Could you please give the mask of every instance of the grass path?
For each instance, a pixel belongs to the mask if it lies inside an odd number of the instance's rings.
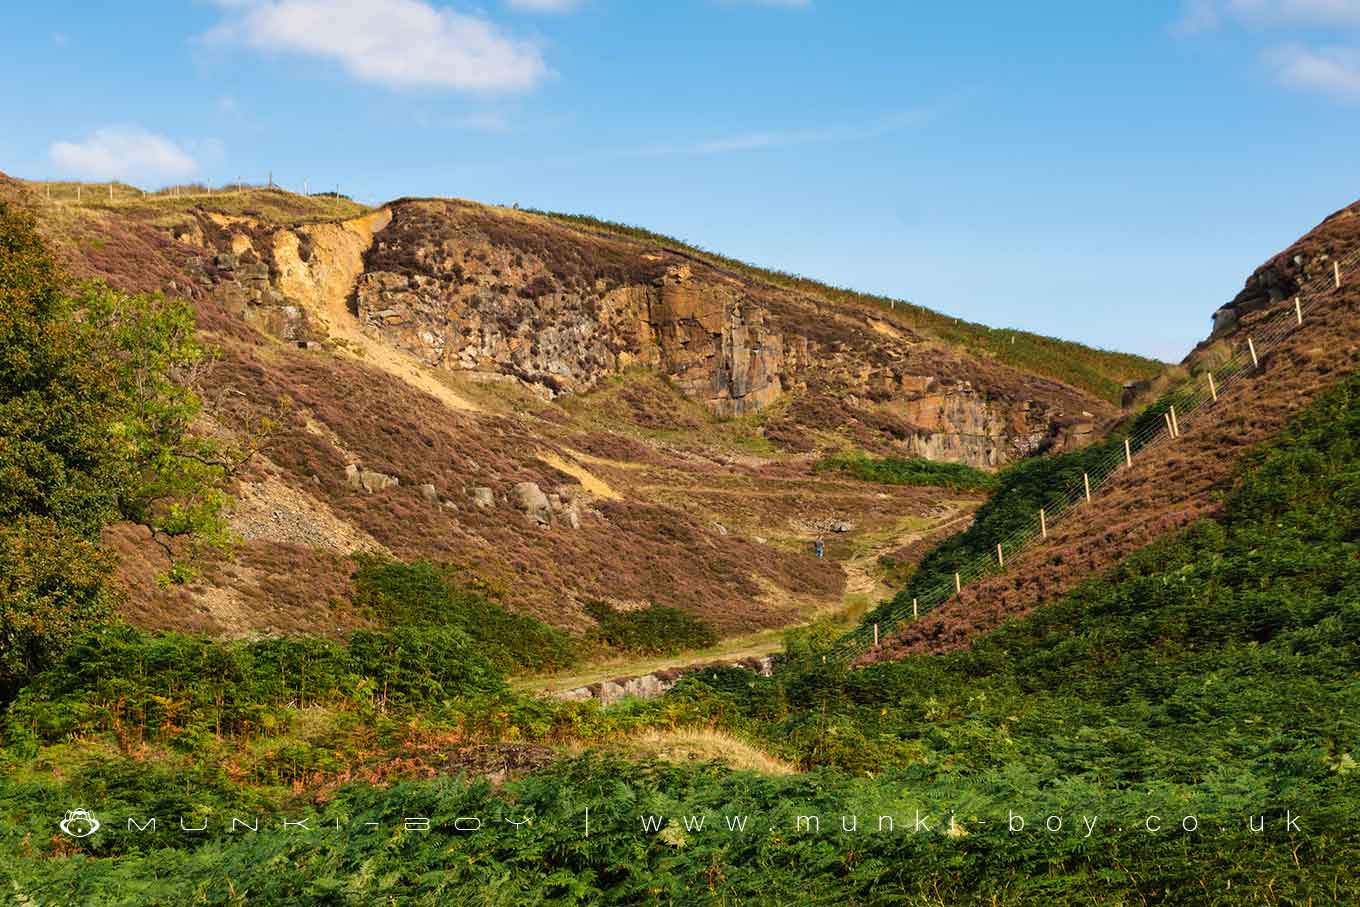
[[[631,678],[670,669],[696,666],[718,661],[734,662],[747,658],[771,655],[782,650],[786,630],[807,624],[805,620],[786,626],[728,638],[711,647],[670,656],[618,657],[577,666],[564,672],[511,679],[512,686],[520,691],[551,694],[619,678]],[[950,500],[943,503],[948,507],[937,519],[924,524],[920,518],[905,518],[892,528],[855,540],[850,555],[840,563],[847,575],[846,593],[841,607],[833,613],[850,623],[866,604],[872,605],[875,596],[886,597],[893,591],[884,585],[873,567],[881,555],[954,525],[965,526],[977,502]]]

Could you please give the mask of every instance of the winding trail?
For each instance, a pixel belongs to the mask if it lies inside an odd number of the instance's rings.
[[[774,655],[783,649],[784,632],[807,623],[801,622],[784,627],[724,639],[711,648],[677,655],[610,659],[576,667],[564,672],[512,679],[512,686],[518,690],[565,698],[580,698],[574,694],[586,687],[608,681],[632,680],[660,673],[696,669],[718,663],[733,663]],[[835,613],[841,617],[847,616],[852,598],[868,596],[871,603],[891,596],[895,590],[885,585],[876,568],[878,557],[972,520],[973,508],[963,501],[942,501],[938,520],[924,527],[906,528],[876,537],[874,541],[840,564],[846,574],[845,605]]]

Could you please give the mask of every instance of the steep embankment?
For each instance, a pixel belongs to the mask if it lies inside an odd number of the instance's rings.
[[[856,305],[828,305],[825,301],[754,280],[665,248],[570,227],[533,214],[445,200],[405,200],[392,204],[393,220],[370,247],[355,291],[354,312],[367,329],[434,368],[513,376],[548,397],[587,391],[630,367],[643,366],[662,373],[686,396],[719,417],[767,414],[764,436],[781,449],[806,450],[835,438],[875,448],[902,448],[923,456],[994,467],[1040,448],[1077,445],[1115,409],[1093,394],[968,353],[894,321],[892,313]]]
[[[1082,506],[1050,531],[1047,541],[1008,561],[1006,573],[974,582],[945,604],[905,625],[865,658],[871,660],[966,647],[975,637],[1033,609],[1165,534],[1216,511],[1244,453],[1281,430],[1292,415],[1360,363],[1360,272],[1343,272],[1343,286],[1324,290],[1301,323],[1261,356],[1260,369],[1255,369],[1175,440],[1143,452],[1128,469],[1121,469],[1090,503]],[[1250,276],[1242,293],[1216,313],[1216,332],[1187,357],[1184,366],[1194,371],[1218,367],[1232,351],[1246,349],[1248,338],[1264,324],[1294,318],[1292,297],[1304,282],[1332,274],[1332,262],[1360,250],[1360,207],[1354,205],[1335,214]]]
[[[871,587],[866,550],[934,528],[951,493],[923,488],[879,488],[810,470],[812,450],[846,445],[995,465],[1042,447],[1081,445],[1116,410],[1096,395],[957,348],[872,306],[837,305],[647,241],[600,233],[522,212],[451,201],[401,201],[377,210],[268,190],[196,197],[131,196],[125,201],[25,198],[70,270],[130,290],[159,290],[193,300],[201,329],[221,355],[202,381],[211,431],[240,432],[267,416],[280,422],[268,448],[239,479],[233,526],[244,540],[233,560],[209,564],[197,582],[169,589],[156,582],[163,556],[132,526],[110,532],[133,592],[128,613],[138,624],[242,636],[262,632],[340,632],[373,619],[353,605],[351,555],[366,550],[464,564],[503,592],[511,606],[566,627],[589,627],[582,605],[595,598],[628,608],[651,602],[682,607],[729,635],[780,626],[841,606],[848,578],[834,558],[851,556],[855,592]],[[824,562],[809,557],[808,542],[831,527],[847,530]],[[1111,376],[1128,366],[1115,356]]]

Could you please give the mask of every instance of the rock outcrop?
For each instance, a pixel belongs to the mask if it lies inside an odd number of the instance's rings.
[[[572,701],[583,701],[594,700],[603,705],[611,705],[628,698],[645,699],[658,698],[670,690],[686,675],[708,670],[738,668],[749,670],[761,676],[770,676],[773,670],[773,656],[743,658],[735,661],[719,661],[668,669],[638,676],[604,681],[551,694],[556,698]]]
[[[401,481],[396,477],[352,464],[346,467],[346,480],[349,486],[356,490],[361,490],[370,494],[383,491],[389,488],[399,486]]]
[[[864,447],[994,468],[1039,450],[1079,444],[1114,407],[1064,385],[969,356],[855,307],[838,307],[742,278],[677,253],[571,228],[536,217],[454,201],[405,201],[346,223],[283,227],[212,213],[175,227],[177,238],[210,250],[199,262],[199,273],[241,317],[298,346],[332,345],[394,350],[428,367],[513,379],[547,397],[592,391],[607,379],[638,367],[659,371],[676,389],[720,418],[749,416],[785,398],[821,399],[765,426],[766,437],[793,450],[817,446],[809,432],[846,433]],[[535,504],[531,519],[550,523],[553,507]],[[579,511],[563,509],[562,524],[579,523]],[[448,397],[448,389],[428,380],[421,388]]]

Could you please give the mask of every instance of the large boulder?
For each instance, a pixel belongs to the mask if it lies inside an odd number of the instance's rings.
[[[551,504],[547,496],[536,482],[522,482],[516,484],[511,491],[511,501],[513,505],[530,519],[542,525],[548,525],[551,520]]]
[[[364,491],[370,494],[400,485],[398,477],[363,468],[357,465],[351,464],[346,467],[346,481],[350,488]]]

